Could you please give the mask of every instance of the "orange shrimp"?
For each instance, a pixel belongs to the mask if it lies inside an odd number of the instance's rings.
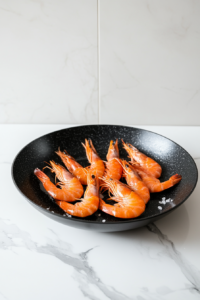
[[[160,192],[173,186],[179,182],[181,181],[182,177],[181,175],[176,174],[170,177],[169,180],[168,180],[164,182],[160,182],[160,180],[144,172],[142,168],[137,164],[135,165],[132,166],[133,171],[135,169],[138,173],[139,174],[143,181],[149,189],[151,193],[158,192]]]
[[[144,170],[146,172],[152,176],[156,177],[154,178],[159,178],[161,175],[162,169],[160,165],[155,161],[151,158],[142,153],[136,148],[130,144],[128,143],[126,143],[122,140],[123,145],[124,149],[128,152],[130,159],[131,157],[131,162],[134,163],[135,161],[139,163]]]
[[[127,161],[123,160],[121,160],[123,169],[123,175],[125,178],[127,182],[127,183],[133,191],[134,191],[144,200],[145,204],[150,200],[150,194],[149,190],[147,186],[142,180],[141,178],[136,171],[136,170],[133,169]]]
[[[84,168],[77,162],[76,162],[74,158],[68,154],[66,150],[65,149],[62,153],[60,150],[60,148],[55,152],[61,159],[70,172],[72,174],[82,183],[80,184],[87,185],[87,179],[88,169],[89,167]]]
[[[77,202],[75,205],[62,201],[56,201],[57,204],[66,212],[71,215],[78,217],[86,217],[91,215],[97,211],[99,206],[99,183],[98,178],[96,178],[94,174],[89,173],[88,176],[88,180],[87,178],[88,185],[84,195],[84,197],[81,202]]]
[[[82,186],[78,179],[68,172],[65,168],[58,164],[52,161],[50,161],[51,168],[47,167],[50,168],[52,172],[55,172],[56,176],[61,181],[57,184],[61,186],[59,188],[51,182],[49,177],[43,172],[39,169],[37,167],[34,171],[34,173],[42,183],[45,189],[54,199],[71,202],[74,201],[82,196],[84,191]]]
[[[111,178],[119,180],[121,179],[123,169],[119,161],[118,162],[119,156],[118,141],[117,139],[114,145],[112,139],[110,143],[110,144],[106,158],[107,158],[106,167],[106,172],[104,176],[104,177]]]
[[[103,211],[108,214],[112,215],[119,218],[133,218],[137,217],[143,213],[145,209],[145,203],[140,197],[140,196],[133,191],[126,185],[115,179],[110,178],[110,179],[103,177],[104,178],[100,178],[105,184],[107,186],[114,196],[110,198],[110,200],[114,200],[119,203],[112,205],[105,203],[100,197],[100,204],[99,209]]]
[[[86,138],[85,140],[85,144],[82,143],[86,151],[87,158],[91,165],[90,168],[90,172],[96,176],[97,178],[103,176],[105,169],[104,163],[98,155],[95,149],[91,140],[89,142]]]

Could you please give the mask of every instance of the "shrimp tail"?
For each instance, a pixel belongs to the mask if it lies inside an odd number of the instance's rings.
[[[43,172],[38,168],[37,167],[34,171],[34,173],[38,178],[38,180],[39,178],[41,182],[45,182],[45,181],[49,180],[49,177]]]
[[[91,139],[89,139],[90,145],[91,148],[94,153],[97,154],[97,153],[96,149],[95,149]]]
[[[95,159],[99,159],[99,157],[95,148],[94,147],[94,146],[90,138],[89,141],[86,139],[85,140],[85,144],[82,143],[82,144],[86,151],[86,155],[89,162],[92,163]]]
[[[176,175],[171,176],[170,180],[173,182],[173,186],[174,185],[181,181],[182,177],[182,176],[178,174],[174,174]]]
[[[92,151],[90,147],[90,145],[87,139],[85,139],[85,145],[83,142],[82,144],[85,149],[87,158],[90,163],[91,163],[92,159]]]

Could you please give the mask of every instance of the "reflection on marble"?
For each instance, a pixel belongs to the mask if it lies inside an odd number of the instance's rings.
[[[200,85],[199,81],[200,75],[200,20],[199,16],[200,8],[200,1],[170,1],[148,0],[137,1],[127,0],[100,0],[100,123],[127,124],[187,125],[200,125],[199,117],[200,101]]]
[[[42,0],[38,1],[26,0],[17,1],[9,0],[0,2],[1,36],[0,59],[0,123],[98,123],[97,62],[97,0],[53,1]]]

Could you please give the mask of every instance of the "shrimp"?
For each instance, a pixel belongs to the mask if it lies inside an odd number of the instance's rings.
[[[126,143],[122,140],[123,145],[124,149],[128,152],[130,159],[131,157],[131,162],[134,163],[135,161],[140,164],[144,171],[150,175],[156,177],[154,178],[159,178],[161,175],[162,169],[160,165],[155,161],[151,158],[142,153],[136,148],[130,144],[128,143]]]
[[[125,178],[127,183],[133,191],[134,191],[142,198],[145,203],[146,204],[150,199],[150,194],[149,190],[147,186],[142,180],[141,178],[136,171],[136,170],[133,169],[127,161],[123,160],[121,160],[123,169],[123,175]]]
[[[99,178],[105,183],[114,196],[110,198],[110,200],[114,200],[119,203],[112,205],[105,203],[100,197],[100,204],[99,209],[103,211],[108,214],[112,215],[119,218],[133,218],[137,217],[142,214],[145,210],[145,203],[140,197],[140,196],[133,191],[126,185],[115,179],[110,178],[110,179],[103,177],[104,178]]]
[[[70,172],[72,174],[79,180],[81,184],[86,185],[87,185],[87,181],[88,167],[84,168],[77,162],[76,162],[74,158],[68,154],[66,150],[63,151],[65,152],[61,152],[59,147],[58,151],[55,152],[61,159],[67,168]]]
[[[97,211],[99,206],[99,183],[98,178],[96,178],[94,174],[89,173],[88,176],[88,180],[87,178],[88,185],[84,195],[84,197],[81,202],[77,202],[75,205],[62,201],[56,201],[56,202],[61,208],[62,209],[69,214],[78,217],[86,217],[91,215]]]
[[[139,165],[136,164],[132,166],[133,171],[135,169],[142,179],[143,181],[149,189],[151,193],[158,192],[160,192],[173,186],[179,182],[181,181],[182,177],[181,175],[176,174],[170,177],[169,180],[168,180],[164,182],[160,182],[160,180],[144,172],[142,168]]]
[[[106,171],[104,176],[108,178],[112,178],[115,179],[120,180],[122,173],[123,170],[121,165],[119,161],[118,162],[119,156],[118,141],[117,139],[114,145],[112,140],[111,140],[107,156],[106,155],[107,160],[106,165]]]
[[[85,144],[82,143],[86,151],[87,158],[91,165],[90,166],[90,172],[96,176],[97,178],[103,176],[104,174],[105,168],[104,163],[98,155],[95,149],[91,140],[89,142],[86,138],[85,140]]]
[[[42,183],[45,189],[54,199],[71,202],[74,201],[82,196],[84,191],[82,186],[78,179],[68,172],[65,168],[58,164],[52,161],[50,161],[51,168],[47,167],[50,168],[52,172],[55,172],[56,176],[61,181],[57,184],[61,186],[59,188],[51,182],[49,177],[43,172],[39,169],[37,167],[34,171],[34,173],[37,177]]]

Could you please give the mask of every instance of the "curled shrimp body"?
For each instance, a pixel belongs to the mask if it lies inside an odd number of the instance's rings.
[[[56,201],[57,204],[66,212],[71,215],[79,217],[86,217],[91,215],[98,210],[99,204],[99,184],[98,180],[95,176],[95,175],[89,173],[88,176],[88,180],[87,178],[88,185],[84,195],[84,197],[81,202],[78,202],[74,205],[67,202],[61,201]]]
[[[160,182],[160,180],[144,172],[141,167],[136,164],[137,165],[132,166],[132,168],[136,170],[142,179],[143,181],[149,189],[151,193],[158,192],[160,192],[173,186],[179,182],[181,181],[182,177],[181,175],[176,174],[170,177],[169,180],[168,180],[164,182]]]
[[[107,160],[106,165],[106,171],[104,177],[111,178],[115,179],[120,180],[120,179],[122,175],[122,167],[119,161],[118,162],[119,156],[118,141],[117,139],[114,145],[112,140],[111,140],[107,156],[106,155]]]
[[[82,186],[78,179],[68,172],[65,168],[58,164],[52,161],[50,161],[51,168],[49,167],[53,173],[54,171],[56,175],[56,177],[61,181],[57,184],[61,186],[59,188],[51,182],[49,177],[43,172],[39,169],[37,167],[34,171],[34,173],[37,177],[42,183],[46,191],[55,199],[61,200],[64,201],[70,201],[68,202],[74,201],[82,196],[84,191]]]
[[[149,189],[145,183],[143,182],[141,178],[136,171],[137,170],[134,170],[128,162],[124,160],[121,160],[123,168],[123,175],[125,178],[127,183],[133,191],[134,191],[144,200],[145,204],[150,200],[150,194]]]
[[[95,175],[97,178],[103,176],[105,169],[104,163],[98,155],[95,149],[91,140],[89,142],[86,138],[85,140],[85,144],[82,143],[86,151],[86,153],[88,160],[90,163],[91,164],[90,169],[91,174]]]
[[[68,154],[66,150],[62,152],[59,148],[57,152],[56,150],[56,153],[61,159],[71,174],[73,174],[83,185],[87,185],[87,181],[88,167],[87,168],[83,168],[78,162],[76,162],[74,158]]]
[[[109,189],[114,196],[109,199],[114,200],[119,203],[112,205],[105,203],[100,197],[100,202],[99,209],[103,211],[108,214],[112,215],[119,218],[133,218],[137,217],[143,213],[145,209],[145,203],[138,194],[137,194],[133,191],[126,185],[117,180],[111,178],[109,179],[103,177],[101,179]]]
[[[129,155],[130,159],[131,157],[131,162],[134,163],[135,161],[140,164],[140,165],[144,170],[146,172],[150,175],[156,177],[154,178],[159,178],[161,175],[162,169],[160,165],[155,161],[151,158],[142,153],[136,148],[130,144],[129,143],[125,143],[122,139],[123,146]]]

